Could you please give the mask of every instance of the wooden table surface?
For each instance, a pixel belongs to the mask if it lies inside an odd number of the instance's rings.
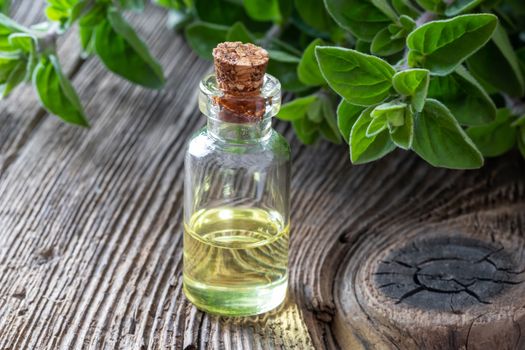
[[[200,77],[210,69],[209,63],[197,59],[180,36],[163,27],[166,11],[150,6],[144,15],[133,15],[133,21],[165,68],[168,84],[161,92],[142,89],[109,74],[96,58],[80,60],[76,32],[59,41],[61,58],[86,107],[93,128],[86,130],[63,124],[40,107],[30,86],[20,88],[0,107],[0,349],[335,349],[525,349],[525,286],[521,283],[525,278],[525,164],[517,153],[489,162],[479,171],[451,171],[433,168],[406,152],[398,151],[375,164],[351,167],[346,148],[322,142],[312,147],[302,147],[287,124],[278,125],[293,147],[292,218],[289,295],[286,305],[271,314],[249,319],[214,318],[197,310],[184,297],[181,289],[183,156],[186,139],[205,122],[197,109],[196,91]],[[44,1],[14,1],[13,16],[29,25],[42,20]]]

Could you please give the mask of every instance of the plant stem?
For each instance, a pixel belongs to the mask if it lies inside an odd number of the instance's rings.
[[[43,32],[36,32],[37,38],[38,38],[37,45],[37,50],[39,54],[44,54],[56,51],[56,45],[58,37],[62,34],[59,29],[59,23],[52,22],[47,31]]]
[[[521,99],[516,97],[512,97],[506,94],[503,94],[503,95],[505,102],[506,107],[510,110],[512,114],[518,116],[525,115],[525,101],[521,100]]]
[[[416,21],[416,26],[418,27],[437,18],[437,16],[435,13],[428,11],[424,11]]]
[[[267,32],[260,42],[260,45],[265,48],[269,45],[272,39],[277,37],[281,34],[282,30],[282,26],[281,26],[277,24],[273,24],[272,26]]]

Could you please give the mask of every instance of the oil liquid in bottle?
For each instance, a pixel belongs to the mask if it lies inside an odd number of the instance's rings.
[[[184,245],[184,290],[189,299],[199,308],[211,313],[235,316],[258,314],[274,308],[280,304],[286,292],[287,276],[289,226],[285,219],[277,212],[254,208],[226,208],[206,209],[196,212],[185,226]],[[265,299],[268,303],[260,303]]]

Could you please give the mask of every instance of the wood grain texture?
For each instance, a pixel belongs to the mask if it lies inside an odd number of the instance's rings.
[[[290,256],[290,294],[284,307],[263,317],[243,319],[216,318],[199,312],[183,297],[181,285],[182,238],[182,171],[185,140],[205,122],[196,107],[196,86],[210,65],[195,58],[181,38],[158,24],[165,20],[165,11],[148,6],[147,13],[132,19],[166,69],[168,84],[163,91],[147,91],[110,75],[95,58],[77,65],[73,81],[80,93],[93,126],[89,131],[67,126],[40,111],[29,90],[22,89],[6,102],[2,102],[0,152],[11,159],[0,174],[0,349],[380,349],[433,348],[421,337],[430,329],[405,326],[406,317],[383,316],[389,309],[376,303],[383,300],[393,308],[404,308],[410,318],[414,309],[409,303],[398,303],[392,294],[375,294],[379,258],[393,250],[407,248],[401,243],[443,235],[481,240],[492,247],[506,246],[511,264],[524,260],[525,212],[525,163],[516,153],[490,162],[480,171],[452,171],[432,168],[411,154],[399,151],[372,165],[351,167],[346,148],[321,143],[313,147],[301,147],[286,124],[277,126],[291,140],[294,156],[292,191],[292,226]],[[442,349],[478,349],[476,341],[491,326],[506,328],[510,335],[503,349],[524,349],[521,334],[525,305],[519,284],[505,286],[503,295],[514,296],[500,321],[483,316],[485,306],[494,309],[496,293],[486,297],[491,304],[472,304],[439,311],[435,343]],[[423,321],[436,311],[422,310],[419,314]],[[36,4],[24,11],[37,15]],[[517,273],[520,266],[501,266]]]

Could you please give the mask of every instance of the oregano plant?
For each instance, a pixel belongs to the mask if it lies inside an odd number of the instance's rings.
[[[433,166],[457,169],[481,168],[485,158],[499,156],[516,148],[525,156],[525,1],[514,0],[154,0],[155,4],[168,9],[168,25],[175,30],[183,31],[189,45],[201,57],[210,60],[212,49],[221,41],[251,42],[267,48],[271,59],[268,69],[295,98],[283,105],[278,117],[291,123],[299,139],[306,144],[314,144],[320,137],[337,144],[347,142],[351,161],[356,164],[377,160],[397,148],[412,151]],[[97,55],[108,69],[124,78],[148,88],[161,88],[164,83],[163,70],[126,19],[125,12],[129,10],[141,11],[145,5],[144,0],[48,0],[46,12],[48,22],[25,28],[4,15],[0,17],[0,93],[5,96],[22,81],[32,81],[44,107],[67,122],[88,125],[81,103],[60,65],[55,43],[57,37],[71,30],[77,30],[85,54]],[[8,14],[9,0],[0,0],[0,10]]]

